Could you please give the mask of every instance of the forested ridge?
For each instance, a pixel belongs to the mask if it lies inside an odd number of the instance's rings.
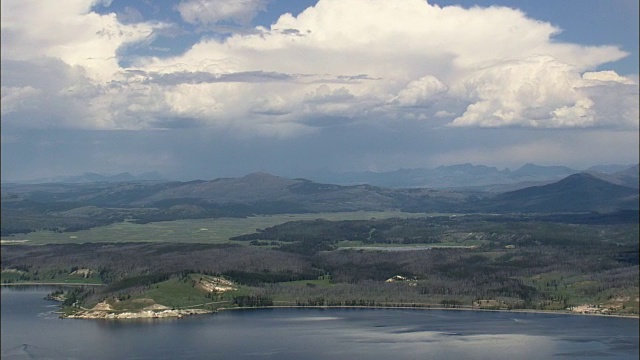
[[[3,236],[44,230],[71,232],[126,221],[142,224],[161,221],[231,217],[243,217],[274,214],[395,210],[418,213],[433,212],[456,213],[583,213],[596,212],[602,214],[625,210],[638,210],[638,189],[615,184],[582,172],[545,186],[534,186],[498,194],[471,190],[458,191],[421,188],[393,189],[362,184],[346,186],[316,183],[303,179],[288,179],[266,174],[251,174],[242,178],[202,181],[151,183],[118,183],[3,185],[2,192],[0,232]]]

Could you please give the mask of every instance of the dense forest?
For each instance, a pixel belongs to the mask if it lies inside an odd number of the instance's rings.
[[[184,182],[3,185],[1,221],[3,240],[1,259],[3,283],[69,283],[102,285],[79,288],[66,295],[66,303],[85,310],[106,301],[113,311],[149,307],[206,307],[210,310],[221,307],[254,306],[423,306],[513,308],[560,310],[588,303],[609,313],[638,314],[638,272],[638,189],[583,173],[574,174],[553,183],[499,193],[489,193],[475,190],[393,189],[364,185],[331,185],[258,173],[235,179]],[[372,217],[290,220],[293,214],[351,214],[355,212],[395,214],[404,211],[402,217]],[[257,228],[243,228],[237,224],[256,216],[279,216],[282,220]],[[237,220],[236,224],[221,230],[221,218]],[[218,236],[208,236],[210,226]]]
[[[269,304],[317,306],[471,306],[481,300],[493,307],[509,308],[558,309],[589,303],[615,308],[618,313],[638,313],[638,212],[623,212],[616,215],[496,215],[442,216],[411,219],[390,219],[347,221],[296,221],[263,229],[237,238],[237,245],[135,243],[113,244],[69,244],[34,246],[3,246],[2,265],[4,282],[27,281],[53,281],[83,269],[90,269],[89,277],[107,286],[89,288],[73,295],[87,306],[108,298],[144,297],[159,284],[175,282],[196,285],[198,276],[215,276],[230,280],[240,288],[236,292],[216,295],[219,300],[229,300],[228,306],[254,306]],[[399,243],[410,247],[396,248]]]

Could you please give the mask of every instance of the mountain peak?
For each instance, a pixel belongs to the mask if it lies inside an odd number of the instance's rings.
[[[559,183],[565,181],[572,181],[576,180],[589,179],[597,181],[605,181],[601,179],[600,179],[593,175],[587,172],[581,172],[573,174],[572,174],[557,182]]]
[[[548,166],[538,165],[531,163],[527,163],[512,173],[513,175],[518,176],[542,176],[540,175],[549,176],[565,176],[576,172],[576,170],[570,168],[565,166]]]
[[[284,180],[286,179],[269,173],[263,172],[254,172],[248,174],[241,178],[241,179],[245,180],[254,181],[269,181],[280,180]]]
[[[584,172],[570,175],[556,182],[547,185],[530,187],[501,194],[496,197],[499,209],[517,209],[521,210],[550,212],[565,211],[584,211],[603,210],[608,211],[613,209],[628,208],[637,208],[637,190],[624,186],[614,184],[588,173]]]

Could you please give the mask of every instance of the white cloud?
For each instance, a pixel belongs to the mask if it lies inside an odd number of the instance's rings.
[[[70,66],[59,60],[52,58],[39,58],[31,61],[18,61],[2,59],[2,80],[3,84],[2,95],[2,125],[8,124],[28,128],[49,128],[62,127],[85,128],[95,128],[90,109],[90,103],[101,96],[101,87],[92,83],[87,77],[82,68]]]
[[[153,25],[143,23],[124,25],[118,22],[115,14],[100,15],[90,10],[100,1],[92,0],[72,0],[61,2],[27,0],[2,1],[2,59],[27,60],[42,57],[50,57],[59,59],[72,66],[81,66],[94,80],[108,82],[120,69],[117,62],[116,51],[125,44],[142,41],[150,37],[154,29]]]
[[[550,24],[531,19],[518,10],[499,7],[484,8],[438,7],[421,0],[382,1],[378,0],[321,0],[295,17],[285,13],[269,28],[258,28],[251,34],[236,34],[223,39],[204,37],[181,55],[163,58],[139,57],[129,69],[118,64],[117,52],[122,46],[148,40],[162,24],[120,22],[115,14],[101,15],[91,11],[98,1],[69,0],[65,2],[2,1],[2,45],[3,81],[24,75],[3,70],[6,60],[33,62],[44,57],[63,62],[76,76],[65,80],[65,86],[49,98],[70,102],[68,121],[62,115],[44,121],[51,125],[58,120],[62,126],[105,129],[142,129],[185,125],[235,128],[244,133],[291,135],[309,130],[319,117],[335,117],[377,122],[406,120],[431,121],[453,117],[451,125],[461,127],[500,127],[507,126],[552,128],[605,126],[637,129],[637,104],[631,101],[637,94],[637,83],[610,72],[592,72],[598,66],[624,57],[627,53],[613,46],[594,47],[560,43],[552,39],[561,30]],[[176,9],[186,21],[200,25],[228,22],[246,23],[264,8],[265,1],[192,1],[182,1]],[[19,107],[8,94],[19,94],[18,88],[3,89],[3,99],[16,119],[33,98],[42,95],[43,79],[33,79],[13,86],[32,90]],[[616,98],[622,99],[613,110],[610,106]]]
[[[290,112],[287,106],[287,102],[281,97],[275,94],[264,94],[264,96],[259,97],[252,102],[252,112],[258,114],[271,115],[276,116],[280,115],[284,115]]]
[[[599,71],[597,72],[586,72],[581,76],[584,80],[596,82],[610,82],[623,84],[630,85],[638,85],[638,82],[628,78],[619,75],[613,71]]]
[[[448,112],[443,110],[440,110],[434,114],[435,117],[442,118],[452,117],[455,116],[455,113]]]
[[[444,93],[448,90],[448,87],[435,77],[431,75],[427,75],[411,82],[395,97],[389,102],[392,104],[397,104],[400,106],[423,106],[431,104],[433,101],[435,96]]]
[[[223,21],[231,21],[242,24],[247,24],[256,16],[258,12],[264,10],[266,6],[266,0],[187,0],[180,3],[177,8],[183,20],[189,23],[203,25],[211,25]]]
[[[8,114],[19,110],[24,107],[26,102],[28,102],[30,98],[34,98],[41,93],[41,90],[35,88],[31,86],[27,86],[21,87],[1,86],[1,106],[0,108],[2,115]]]
[[[640,106],[638,102],[640,94],[638,82],[632,79],[620,76],[612,71],[603,71],[599,72],[591,72],[583,74],[583,81],[578,90],[585,95],[592,102],[591,107],[597,124],[603,126],[622,126],[632,129],[638,129],[640,126]]]
[[[452,126],[481,126],[485,127],[510,126],[553,127],[588,126],[593,125],[594,115],[591,111],[592,101],[575,88],[581,84],[582,78],[571,66],[560,62],[549,56],[538,56],[525,59],[501,62],[477,71],[462,82],[456,89],[458,93],[471,99],[471,103],[464,114],[453,121]]]

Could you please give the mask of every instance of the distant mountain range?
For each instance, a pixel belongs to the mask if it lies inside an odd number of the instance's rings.
[[[465,189],[393,188],[368,185],[342,185],[319,183],[304,179],[290,179],[263,173],[255,173],[239,178],[226,178],[207,181],[171,182],[148,181],[55,183],[45,184],[2,184],[0,232],[4,235],[34,231],[38,229],[77,230],[128,220],[142,223],[199,218],[242,217],[255,215],[355,211],[378,211],[399,210],[409,212],[442,213],[616,213],[629,210],[638,214],[638,166],[633,168],[605,175],[618,183],[596,177],[597,172],[572,174],[549,184],[528,187],[513,191],[493,192]],[[528,174],[538,170],[532,165],[522,170]],[[620,185],[635,179],[635,187]],[[550,171],[566,171],[562,169],[544,169]]]
[[[421,188],[482,191],[499,193],[552,183],[572,174],[587,172],[598,178],[620,185],[634,188],[638,188],[638,165],[597,165],[581,171],[564,166],[544,166],[528,163],[514,171],[481,165],[463,164],[439,167],[431,169],[420,168],[416,169],[402,169],[385,172],[374,172],[370,171],[337,173],[326,170],[321,170],[305,175],[304,178],[315,182],[339,185],[369,185],[390,188]],[[140,182],[154,182],[169,181],[156,172],[149,172],[135,176],[127,172],[111,175],[88,172],[81,175],[42,178],[19,182],[23,184],[40,184],[53,183],[70,184]]]
[[[639,165],[635,165],[612,173],[606,173],[593,170],[588,170],[587,173],[591,174],[596,177],[615,184],[629,187],[637,189],[639,188],[639,172],[640,170]]]
[[[497,193],[474,190],[455,190],[420,188],[393,188],[368,185],[342,185],[319,183],[304,179],[290,179],[263,173],[255,173],[239,178],[224,178],[207,181],[201,180],[185,182],[140,182],[57,184],[2,184],[3,209],[9,198],[14,205],[23,200],[30,204],[51,202],[110,208],[123,207],[132,208],[185,209],[186,205],[192,213],[204,213],[208,210],[241,206],[244,212],[269,213],[377,210],[399,209],[407,211],[426,212],[440,211],[451,212],[474,212],[493,211],[520,212],[607,211],[638,208],[638,165],[628,169],[601,177],[596,172],[571,174],[558,181],[511,191],[507,190]],[[529,164],[515,172],[529,176],[542,173],[555,174],[568,171],[564,168],[542,168]],[[457,168],[461,174],[467,174],[471,168],[478,173],[493,173],[492,168],[462,165]],[[449,168],[447,174],[456,173]]]
[[[123,182],[148,181],[165,181],[166,179],[156,172],[148,172],[135,176],[128,172],[119,173],[114,175],[108,175],[89,172],[87,172],[81,175],[67,176],[61,176],[46,178],[41,178],[24,181],[19,183],[41,184],[42,183],[65,183],[74,184],[81,183],[106,182],[110,183]]]
[[[421,188],[450,189],[463,188],[494,192],[501,192],[554,182],[572,174],[580,173],[582,171],[563,166],[543,166],[532,164],[527,164],[514,171],[508,169],[500,170],[495,167],[490,167],[482,165],[462,164],[461,165],[443,166],[432,169],[403,169],[386,172],[356,172],[334,173],[322,170],[306,177],[315,181],[345,185],[364,184],[394,188]],[[585,170],[597,177],[622,185],[638,188],[638,165],[597,165]]]

